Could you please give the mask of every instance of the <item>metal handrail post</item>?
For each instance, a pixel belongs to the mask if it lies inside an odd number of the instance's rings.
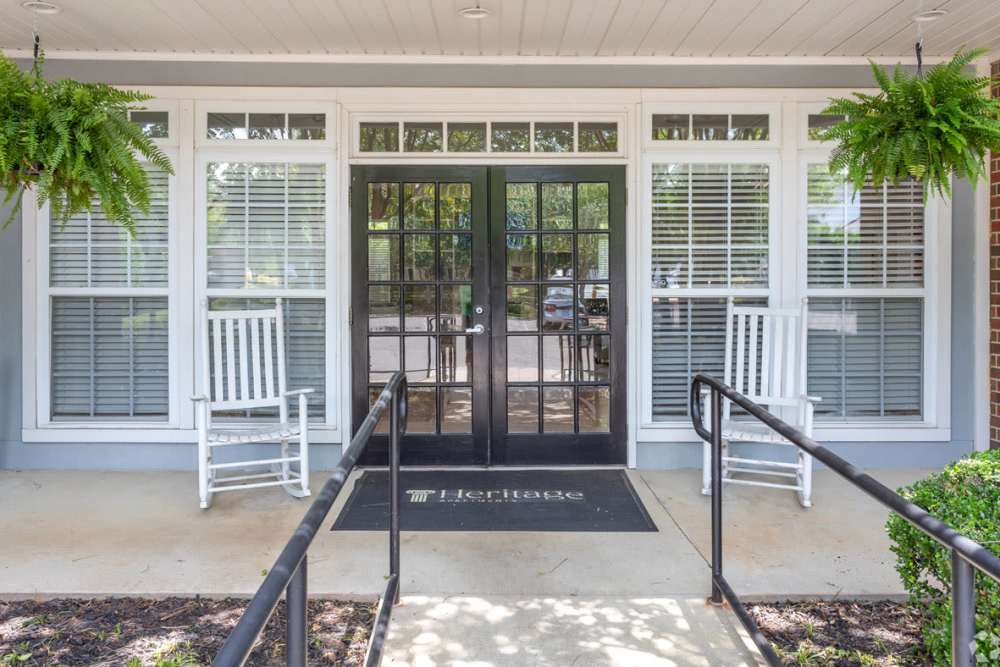
[[[402,392],[406,390],[405,382],[397,386],[392,395],[390,414],[390,527],[389,544],[390,576],[396,575],[398,581],[400,571],[400,445],[402,422],[406,416],[400,412],[404,405],[401,399]],[[400,596],[399,585],[396,585],[394,599],[389,603],[394,605],[399,603]]]
[[[712,469],[711,491],[712,553],[712,592],[710,600],[712,604],[720,606],[723,602],[723,594],[718,582],[723,577],[722,529],[722,468],[721,399],[721,393],[714,387],[711,392],[712,451],[711,455]]]
[[[306,667],[307,661],[307,555],[302,558],[286,588],[286,663],[288,667]]]
[[[975,588],[973,567],[960,556],[956,551],[952,549],[951,554],[952,573],[951,580],[952,614],[952,667],[970,667],[974,665],[973,645],[975,633]]]

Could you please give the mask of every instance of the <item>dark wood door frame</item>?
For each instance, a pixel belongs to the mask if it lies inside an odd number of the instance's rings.
[[[402,183],[461,182],[472,183],[473,306],[482,306],[485,312],[472,314],[470,324],[483,324],[484,334],[472,336],[473,368],[471,382],[473,398],[472,434],[406,434],[401,452],[403,465],[624,465],[627,461],[627,331],[626,308],[625,167],[617,165],[513,166],[408,166],[356,165],[351,167],[351,391],[352,434],[369,410],[368,357],[368,183],[400,183],[400,224],[402,228]],[[611,388],[610,427],[606,433],[543,433],[527,434],[507,433],[505,196],[507,182],[587,183],[596,181],[609,183],[609,282],[610,354],[609,383]],[[362,465],[386,465],[388,436],[375,434],[362,460]],[[575,381],[560,384],[574,387],[574,402],[578,401],[577,388],[588,384]]]

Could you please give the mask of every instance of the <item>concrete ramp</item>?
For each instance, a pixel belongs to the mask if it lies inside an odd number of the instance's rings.
[[[706,605],[704,599],[646,598],[467,596],[433,597],[409,596],[394,610],[382,667],[497,667],[520,666],[543,667],[755,667],[763,663],[732,613]]]

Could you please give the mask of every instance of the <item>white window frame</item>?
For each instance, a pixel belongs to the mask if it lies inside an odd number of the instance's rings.
[[[350,157],[360,159],[378,158],[383,159],[417,158],[434,161],[450,158],[481,158],[488,157],[498,160],[532,157],[575,162],[582,159],[607,158],[623,158],[626,154],[626,120],[622,114],[579,114],[478,112],[464,113],[411,113],[366,113],[352,114],[350,122],[351,134]],[[556,122],[572,123],[574,128],[574,146],[572,151],[562,152],[535,151],[535,122],[545,123]],[[605,152],[578,151],[579,123],[616,123],[618,135],[617,150]],[[442,150],[433,152],[403,151],[405,123],[435,123],[442,123]],[[449,123],[484,123],[486,127],[486,151],[448,151],[447,127]],[[494,122],[502,123],[513,122],[529,124],[529,150],[517,152],[492,151],[492,126]],[[399,151],[361,151],[361,123],[374,123],[397,124],[398,128]]]
[[[226,99],[198,100],[195,104],[195,147],[200,149],[208,147],[281,148],[336,151],[336,104],[329,101],[303,101],[292,98],[285,100],[260,100],[237,99]],[[325,139],[320,140],[266,139],[217,139],[209,138],[207,133],[209,113],[244,113],[325,114]]]
[[[47,204],[38,211],[34,192],[26,192],[22,209],[23,229],[35,232],[25,234],[25,257],[35,257],[30,309],[26,298],[24,323],[33,321],[30,313],[34,312],[34,331],[31,335],[34,383],[31,394],[25,393],[23,435],[25,440],[74,440],[101,439],[107,431],[118,433],[128,432],[137,434],[140,439],[181,428],[183,418],[181,385],[180,334],[183,319],[178,312],[184,308],[183,300],[178,299],[178,288],[181,272],[178,262],[182,240],[178,223],[179,200],[178,189],[179,179],[177,174],[168,176],[168,282],[167,287],[50,287],[49,262],[50,209]],[[145,296],[166,297],[168,301],[168,413],[165,419],[135,420],[94,419],[84,420],[52,420],[51,412],[51,298],[61,296],[132,297]],[[170,138],[155,140],[174,165],[179,161],[175,132],[171,124]],[[34,431],[48,431],[53,437],[44,436]],[[26,377],[32,370],[26,363],[24,372]],[[32,251],[29,255],[29,238]]]
[[[323,299],[325,316],[325,416],[323,422],[311,425],[312,442],[339,442],[339,395],[337,390],[341,369],[339,342],[340,333],[348,324],[340,318],[340,291],[337,278],[341,275],[336,269],[337,234],[334,223],[336,214],[338,169],[336,153],[326,148],[314,145],[302,146],[302,142],[268,142],[223,142],[198,150],[195,158],[194,199],[194,309],[201,309],[202,299],[218,297],[249,298]],[[326,216],[324,254],[325,266],[325,285],[323,289],[207,288],[207,164],[220,161],[243,162],[303,162],[324,164],[326,172]],[[201,377],[202,337],[196,333],[192,346],[196,377]],[[246,424],[250,425],[254,422],[247,419]]]
[[[688,420],[652,421],[652,298],[663,293],[676,297],[729,296],[731,290],[695,288],[653,290],[651,283],[652,229],[651,177],[654,162],[771,162],[772,170],[769,288],[740,290],[745,296],[767,296],[773,304],[795,305],[803,296],[914,296],[924,297],[923,419],[916,420],[817,422],[814,435],[823,442],[945,442],[951,440],[950,416],[951,386],[951,201],[932,196],[925,208],[924,288],[882,288],[871,290],[809,289],[806,284],[807,245],[805,160],[827,159],[830,148],[808,138],[808,115],[820,112],[829,103],[810,96],[824,93],[786,91],[774,96],[782,102],[760,101],[767,93],[751,92],[746,97],[734,95],[732,101],[707,101],[708,94],[684,91],[681,102],[665,102],[656,94],[641,106],[642,154],[639,189],[639,249],[636,296],[638,314],[629,323],[639,328],[636,442],[690,442],[698,440]],[[676,141],[652,139],[652,115],[668,113],[769,113],[771,120],[768,141]],[[849,91],[828,91],[832,94],[847,95]]]
[[[660,150],[721,151],[733,151],[775,149],[781,146],[782,105],[777,103],[743,101],[739,102],[695,102],[673,103],[645,103],[642,127],[642,142],[646,151]],[[653,124],[653,115],[676,114],[748,115],[767,114],[769,118],[768,140],[656,140],[652,138]]]
[[[951,271],[951,202],[937,196],[931,196],[924,207],[924,266],[923,287],[876,287],[856,288],[808,286],[807,171],[809,164],[828,162],[830,147],[800,150],[797,168],[798,218],[800,227],[797,236],[798,292],[807,298],[818,297],[848,298],[853,297],[914,297],[923,300],[922,418],[916,419],[826,421],[817,419],[815,430],[820,439],[839,441],[901,440],[918,441],[939,441],[951,439],[950,420],[951,385],[950,361],[951,353],[950,337],[951,309],[950,295]]]
[[[768,298],[770,303],[776,303],[779,298],[783,267],[779,259],[778,233],[781,219],[782,179],[780,154],[774,149],[739,149],[741,145],[733,146],[736,142],[713,142],[727,145],[728,150],[698,151],[660,147],[656,150],[647,150],[642,161],[641,230],[641,283],[639,287],[639,321],[636,325],[640,327],[640,387],[638,399],[641,411],[638,435],[638,442],[672,441],[687,442],[692,440],[693,430],[687,417],[666,421],[652,421],[652,301],[653,297],[704,298],[736,296]],[[652,239],[652,194],[651,189],[653,165],[665,163],[767,164],[770,170],[768,244],[768,287],[739,289],[686,287],[682,288],[654,288],[651,283]],[[678,144],[701,143],[697,142],[677,142]]]

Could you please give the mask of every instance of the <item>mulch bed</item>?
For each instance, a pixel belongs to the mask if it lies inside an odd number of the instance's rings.
[[[920,632],[921,611],[915,605],[888,601],[790,601],[747,605],[762,631],[776,648],[786,665],[836,667],[894,667],[931,665],[929,658],[923,653]]]
[[[209,664],[236,623],[248,600],[238,599],[167,598],[163,599],[126,598],[60,599],[44,601],[0,601],[0,666],[73,665],[184,667]],[[324,665],[362,665],[376,609],[375,603],[310,600],[309,605],[309,663]],[[285,610],[281,602],[247,664],[252,665],[284,665]]]

